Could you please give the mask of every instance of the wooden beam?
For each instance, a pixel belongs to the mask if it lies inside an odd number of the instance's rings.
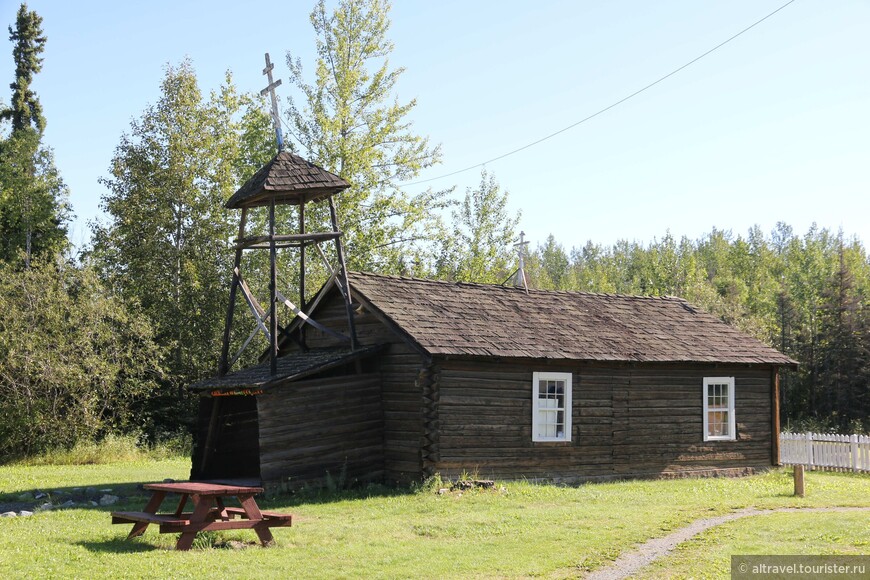
[[[322,299],[328,294],[331,289],[332,284],[337,284],[336,281],[337,272],[333,271],[326,282],[312,301],[307,306],[307,315],[310,316],[317,308]],[[283,329],[282,333],[288,336],[300,327],[306,323],[301,317],[299,318],[295,318]],[[261,361],[265,359],[260,358]]]
[[[267,314],[262,308],[248,287],[246,282],[236,270],[239,281],[239,286],[246,301],[260,328],[269,340],[271,340],[270,330],[266,328],[265,323],[266,318],[271,316],[272,310]]]
[[[306,278],[306,263],[305,246],[303,242],[299,247],[300,255],[299,286],[299,300],[300,304],[299,308],[300,314],[305,311],[305,304],[306,300],[305,296],[306,290],[305,286]],[[305,207],[304,203],[300,203],[298,211],[299,225],[299,235],[305,235]],[[299,339],[301,348],[306,351],[306,329],[304,325],[300,328]]]
[[[340,237],[334,239],[340,267],[340,275],[337,279],[338,285],[343,288],[345,300],[348,324],[352,350],[356,350],[358,346],[352,305],[351,304],[350,289],[345,258],[343,248]],[[336,207],[333,196],[329,196],[328,200],[330,211],[331,224],[334,231],[339,232]]]
[[[225,322],[225,327],[223,339],[221,355],[219,363],[218,376],[225,376],[231,366],[228,360],[232,322],[233,322],[236,293],[239,282],[238,272],[240,267],[242,255],[241,249],[236,249],[229,301]],[[239,230],[239,238],[243,238],[245,230],[247,215],[247,209],[242,207]]]
[[[255,324],[254,328],[242,346],[230,362],[228,367],[231,367],[240,357],[248,345],[258,332],[263,331],[260,324]],[[266,335],[268,339],[268,334],[266,334]]]
[[[272,242],[278,243],[285,242],[317,242],[337,239],[343,234],[337,230],[332,232],[316,232],[293,234],[243,237],[238,238],[234,241],[237,249],[249,249],[259,244],[269,243],[269,246],[257,246],[260,247],[271,247]]]
[[[276,248],[280,249],[293,248],[304,248],[322,243],[320,240],[309,240],[307,241],[294,241],[276,242]],[[261,242],[246,246],[242,249],[246,250],[269,249],[271,248],[270,242]]]
[[[336,273],[336,269],[330,264],[323,250],[319,244],[315,247],[318,251],[323,263],[327,270],[331,272]]]
[[[270,368],[272,376],[277,374],[278,341],[277,306],[277,255],[275,243],[275,202],[274,198],[270,200],[269,211],[269,227],[270,255],[270,308],[272,312],[270,319]]]
[[[278,292],[278,298],[300,318],[306,323],[325,333],[345,341],[350,341],[350,338],[322,324],[311,318],[299,308],[285,297],[282,293]]]

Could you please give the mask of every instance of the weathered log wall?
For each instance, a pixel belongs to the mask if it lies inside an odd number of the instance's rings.
[[[379,353],[373,359],[362,362],[362,371],[381,377],[379,390],[372,400],[379,402],[380,408],[369,407],[370,414],[379,413],[383,423],[382,435],[383,479],[390,483],[402,483],[419,480],[422,472],[421,441],[423,435],[422,386],[419,381],[420,372],[424,365],[423,357],[386,324],[363,305],[356,309],[354,320],[360,345],[387,345],[385,350]],[[336,292],[318,307],[317,321],[340,332],[347,333],[347,322],[344,303]],[[345,346],[346,344],[329,335],[310,327],[306,331],[306,341],[309,347]]]
[[[261,466],[264,481],[292,477],[298,481],[322,478],[327,468],[334,477],[346,460],[349,477],[381,478],[390,483],[414,481],[434,472],[453,477],[465,471],[499,479],[534,478],[568,481],[630,477],[743,472],[772,465],[773,386],[776,375],[769,366],[682,364],[580,363],[425,357],[403,334],[364,303],[356,307],[355,322],[361,345],[387,345],[385,349],[356,368],[344,368],[345,375],[289,385],[259,398]],[[532,442],[532,374],[535,370],[573,373],[572,438],[571,442]],[[702,383],[704,376],[735,376],[737,441],[703,442]],[[317,321],[346,333],[345,305],[336,292],[318,307]],[[308,327],[305,338],[310,347],[345,346],[333,337]],[[355,401],[349,405],[330,406],[322,401],[337,397]]]
[[[464,470],[495,478],[541,478],[570,481],[575,480],[653,475],[674,475],[771,466],[771,368],[684,365],[581,364],[565,365],[529,362],[441,360],[438,387],[439,460],[433,468],[446,476],[456,476]],[[572,442],[532,442],[532,371],[573,372]],[[705,376],[735,376],[737,441],[703,442],[702,381]]]
[[[378,375],[363,374],[330,377],[296,382],[258,396],[260,463],[261,478],[266,482],[280,482],[295,486],[306,483],[321,484],[328,473],[337,482],[342,476],[347,483],[357,480],[364,481],[380,481],[383,477],[383,418],[380,401],[380,381]]]

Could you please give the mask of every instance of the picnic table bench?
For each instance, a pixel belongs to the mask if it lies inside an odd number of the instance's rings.
[[[143,534],[150,523],[158,524],[160,533],[181,533],[176,545],[176,550],[189,550],[197,533],[201,531],[239,529],[253,529],[264,546],[273,542],[273,536],[268,528],[291,526],[292,515],[260,510],[253,496],[263,492],[263,488],[194,482],[144,484],[144,489],[152,491],[152,496],[142,511],[124,511],[112,512],[112,524],[132,523],[133,527],[127,537],[129,539]],[[174,513],[156,513],[168,493],[180,494],[180,500]],[[241,507],[227,507],[224,503],[224,498],[235,497]],[[184,511],[189,499],[193,505],[192,511]]]

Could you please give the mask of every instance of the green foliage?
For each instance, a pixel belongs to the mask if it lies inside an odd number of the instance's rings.
[[[69,220],[68,190],[54,164],[53,151],[40,145],[40,135],[33,129],[21,129],[0,142],[0,261],[29,264],[31,257],[50,259],[68,246],[65,223]]]
[[[346,459],[341,468],[337,477],[333,477],[331,473],[327,470],[324,481],[326,490],[331,493],[339,492],[347,489],[354,482],[349,482],[347,478],[347,462]]]
[[[483,170],[481,174],[481,182],[477,189],[468,188],[464,201],[452,213],[453,233],[442,237],[442,248],[436,266],[436,277],[449,280],[484,283],[502,283],[515,267],[515,258],[512,245],[516,238],[516,228],[521,215],[510,216],[507,209],[508,191],[502,192],[494,177]]]
[[[868,305],[868,287],[857,287],[856,273],[862,270],[866,281],[867,260],[856,260],[856,252],[847,252],[842,243],[838,252],[839,267],[826,281],[817,313],[818,325],[814,362],[816,375],[812,394],[811,407],[816,410],[818,416],[834,418],[842,430],[853,424],[859,424],[870,415],[870,389],[867,384],[870,377],[870,309]]]
[[[0,111],[0,119],[11,121],[11,132],[0,139],[0,261],[18,262],[23,254],[23,265],[29,267],[32,256],[50,259],[67,246],[65,222],[69,220],[68,191],[55,166],[52,151],[41,143],[45,121],[38,98],[30,88],[34,74],[41,70],[42,60],[39,56],[44,49],[46,39],[42,34],[40,17],[23,3],[18,12],[15,29],[9,26],[10,38],[14,43],[13,55],[16,67],[15,80],[10,86],[13,90],[11,107]]]
[[[106,293],[93,271],[49,262],[21,271],[0,263],[0,406],[4,419],[0,424],[0,460],[28,455],[54,448],[69,447],[81,439],[92,439],[113,429],[131,429],[136,423],[135,408],[154,386],[154,375],[160,371],[153,363],[159,358],[149,325],[142,317],[130,311],[119,301]]]
[[[53,465],[102,465],[123,462],[161,461],[168,459],[182,459],[189,462],[191,447],[190,439],[177,438],[155,444],[147,444],[134,435],[118,435],[110,433],[100,441],[79,440],[72,448],[62,447],[50,450],[32,457],[27,457],[15,462],[14,465],[42,466]]]
[[[552,290],[564,290],[574,287],[570,269],[570,259],[562,245],[556,242],[555,238],[551,233],[543,246],[539,246],[533,254],[528,259],[526,269],[531,273],[529,283],[534,288]]]
[[[590,242],[567,253],[551,235],[526,261],[532,286],[539,288],[632,294],[675,295],[684,298],[801,362],[799,370],[785,372],[782,377],[784,422],[817,425],[842,432],[867,429],[863,422],[870,413],[870,260],[862,243],[814,226],[803,237],[795,235],[792,228],[780,222],[768,238],[756,225],[744,237],[716,229],[699,240],[675,239],[669,233],[647,245],[622,240],[607,248]]]
[[[431,148],[427,138],[415,134],[407,117],[416,104],[415,99],[401,105],[393,95],[403,68],[390,68],[388,57],[394,47],[387,36],[389,4],[380,0],[341,0],[334,12],[328,14],[324,0],[320,0],[311,14],[311,21],[317,36],[317,60],[313,85],[305,81],[301,61],[288,52],[287,57],[291,83],[301,94],[301,103],[289,98],[290,134],[303,149],[305,157],[349,181],[352,187],[336,197],[350,268],[388,273],[417,272],[431,253],[431,246],[439,232],[438,211],[446,206],[445,192],[428,191],[411,196],[400,188],[400,182],[414,178],[422,170],[440,161],[440,147]],[[322,223],[325,209],[322,203],[312,216],[312,223]]]
[[[416,492],[428,494],[437,493],[441,490],[447,488],[450,484],[445,482],[440,473],[436,472],[434,475],[427,477],[424,481],[413,488]]]
[[[201,93],[192,64],[186,60],[176,67],[168,66],[161,86],[161,98],[131,124],[131,133],[123,135],[112,159],[111,176],[100,181],[108,188],[101,201],[110,222],[94,225],[93,255],[105,280],[126,301],[140,306],[154,325],[157,342],[167,347],[161,364],[168,370],[151,404],[151,420],[165,430],[175,430],[191,413],[192,398],[184,394],[183,385],[214,372],[223,328],[232,260],[231,240],[235,238],[238,216],[225,210],[223,205],[244,179],[269,158],[267,117],[258,109],[260,104],[248,95],[238,95],[228,73],[224,85],[206,100]]]

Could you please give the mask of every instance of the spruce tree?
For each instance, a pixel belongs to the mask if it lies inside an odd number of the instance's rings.
[[[22,4],[18,12],[15,27],[9,26],[10,38],[14,43],[13,54],[16,71],[15,81],[9,85],[12,90],[12,105],[0,112],[0,120],[11,122],[11,131],[0,143],[0,259],[8,262],[17,261],[23,252],[25,268],[30,266],[32,256],[41,255],[49,256],[63,249],[67,243],[65,223],[69,219],[68,191],[55,166],[52,150],[41,143],[46,123],[39,100],[31,87],[34,75],[42,70],[42,54],[46,41],[41,28],[42,18]]]
[[[22,3],[17,14],[15,29],[9,25],[10,40],[15,43],[13,54],[15,65],[15,81],[9,85],[13,92],[11,107],[2,111],[0,118],[12,120],[12,131],[17,132],[34,127],[41,135],[45,127],[45,121],[39,99],[30,87],[34,74],[41,71],[43,59],[39,56],[44,50],[46,39],[41,28],[42,19],[35,11],[28,11],[26,3]]]

